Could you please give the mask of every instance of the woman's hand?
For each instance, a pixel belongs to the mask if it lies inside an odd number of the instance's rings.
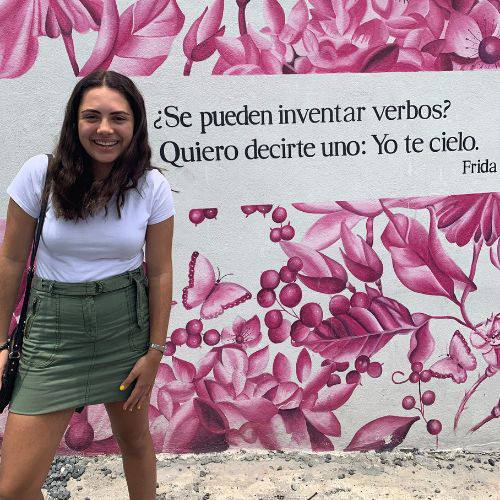
[[[5,349],[1,351],[0,352],[0,390],[2,386],[3,376],[4,370],[6,369],[8,358],[9,353],[9,349]]]
[[[135,408],[140,409],[144,405],[149,404],[149,400],[159,365],[162,358],[162,353],[156,350],[150,349],[147,354],[138,359],[133,368],[127,377],[122,383],[120,390],[124,390],[136,379],[136,383],[134,389],[124,404],[123,409],[131,411]]]

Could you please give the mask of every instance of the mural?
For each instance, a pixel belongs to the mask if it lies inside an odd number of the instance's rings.
[[[312,203],[244,205],[224,217],[229,207],[194,208],[177,215],[183,230],[189,231],[190,246],[176,262],[183,284],[176,288],[166,356],[161,364],[149,407],[151,429],[157,452],[203,452],[239,448],[293,449],[327,451],[340,447],[346,451],[390,450],[402,443],[410,430],[438,445],[443,428],[462,431],[464,414],[471,411],[485,386],[490,412],[481,415],[470,428],[471,434],[486,426],[498,425],[500,401],[494,389],[500,365],[500,310],[491,290],[500,269],[500,192],[489,193],[352,201],[320,201]],[[109,68],[132,76],[149,76],[168,61],[174,43],[182,47],[182,63],[170,67],[170,72],[190,76],[198,62],[207,75],[243,75],[477,70],[498,68],[500,56],[500,18],[498,1],[407,0],[299,0],[295,3],[273,0],[233,0],[238,15],[230,20],[224,13],[230,1],[197,2],[187,10],[173,0],[139,0],[122,9],[112,0],[6,0],[0,7],[0,77],[11,79],[28,73],[36,61],[42,36],[61,40],[75,76],[83,76],[98,68]],[[118,452],[103,405],[96,405],[74,415],[58,452],[109,453]],[[454,405],[454,415],[434,410],[451,386],[462,385],[466,392]],[[384,414],[373,418],[361,405],[376,404],[381,394],[398,393],[401,385],[405,396],[384,406]],[[224,233],[224,247],[205,247],[199,231],[209,227]],[[94,46],[87,57],[77,56],[75,40],[93,36]],[[239,256],[238,266],[220,271],[218,267],[223,250]],[[272,262],[250,278],[246,269],[250,260]],[[252,239],[252,248],[237,244],[243,237]],[[14,328],[21,303],[20,296],[10,329]],[[481,292],[482,308],[470,304]],[[445,335],[446,353],[436,347]],[[0,416],[2,430],[6,414]]]
[[[3,34],[0,38],[0,78],[15,78],[30,70],[37,57],[40,37],[61,38],[75,76],[83,76],[98,68],[111,69],[133,76],[148,76],[165,63],[175,39],[181,35],[185,62],[182,74],[189,75],[194,64],[212,58],[212,75],[335,73],[340,72],[439,71],[481,69],[498,69],[500,55],[500,22],[498,0],[469,0],[458,2],[447,0],[299,0],[290,8],[284,8],[278,0],[215,0],[205,8],[200,1],[199,16],[189,26],[185,26],[185,15],[175,0],[137,0],[120,14],[115,0],[66,0],[62,1],[5,0],[0,8],[0,24]],[[97,33],[93,50],[84,63],[77,61],[74,39],[74,32],[81,34]],[[225,5],[237,1],[238,19],[227,20],[231,25],[222,24]],[[262,19],[258,25],[247,22],[247,15],[258,13]]]

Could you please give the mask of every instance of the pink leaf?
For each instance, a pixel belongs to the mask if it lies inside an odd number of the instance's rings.
[[[111,60],[116,42],[120,35],[119,29],[121,22],[119,18],[117,6],[115,0],[104,0],[100,26],[96,43],[88,60],[80,71],[79,76],[85,76],[101,67],[108,68]]]
[[[424,363],[427,361],[434,351],[435,345],[434,339],[429,329],[429,323],[427,322],[412,333],[410,341],[410,349],[408,356],[410,363],[419,362]]]
[[[370,357],[383,348],[395,335],[413,332],[416,328],[408,310],[400,303],[392,299],[380,296],[372,299],[369,308],[353,307],[345,314],[338,314],[324,321],[321,329],[315,328],[302,344],[325,358],[340,362],[352,362],[358,355],[365,355]]]
[[[282,353],[278,353],[275,357],[273,364],[273,374],[279,382],[289,381],[291,377],[292,372],[292,368],[290,363],[286,356]]]
[[[371,421],[360,428],[356,433],[344,451],[366,451],[370,450],[381,451],[390,451],[403,442],[404,439],[413,424],[421,418],[419,416],[409,417],[392,416],[388,415]]]
[[[438,239],[434,213],[431,209],[430,233],[416,220],[401,214],[387,213],[390,220],[381,237],[384,246],[390,251],[395,272],[402,283],[411,290],[428,295],[445,296],[456,303],[455,288],[462,290],[467,286],[472,290],[477,289],[473,283],[446,253]]]
[[[376,253],[361,236],[353,234],[343,221],[341,227],[341,236],[345,252],[341,250],[346,266],[355,277],[362,281],[369,282],[373,282],[377,280],[382,276],[383,268],[382,262]]]
[[[280,4],[277,0],[264,0],[263,12],[267,24],[271,29],[272,33],[280,33],[285,23],[285,14],[283,9]]]
[[[339,211],[339,206],[334,202],[327,202],[325,203],[293,203],[292,206],[298,210],[307,213],[327,214],[331,213],[335,213]]]
[[[308,397],[310,393],[311,394],[317,394],[327,383],[330,376],[331,371],[329,366],[321,367],[309,381],[304,389],[304,397]]]
[[[278,411],[274,404],[264,398],[251,398],[253,399],[233,401],[232,405],[238,409],[239,411],[247,420],[255,422],[268,422]]]
[[[248,365],[247,378],[254,377],[261,374],[267,366],[269,359],[269,346],[265,346],[265,347],[251,354],[248,359]]]
[[[174,356],[172,358],[172,364],[173,370],[177,379],[184,382],[192,382],[195,376],[196,372],[195,366],[188,362]]]
[[[500,240],[497,241],[496,249],[492,246],[490,249],[490,259],[492,264],[499,270],[500,270]]]
[[[313,407],[314,411],[322,412],[327,411],[332,411],[337,409],[344,405],[349,399],[358,385],[356,384],[338,384],[329,388],[328,391],[320,396]]]
[[[322,250],[330,246],[340,239],[341,224],[344,223],[351,229],[357,224],[362,217],[354,213],[340,209],[333,213],[325,215],[316,221],[306,232],[300,243],[310,247],[316,250]]]
[[[296,361],[296,372],[297,378],[301,383],[306,381],[309,377],[311,373],[312,362],[309,354],[308,350],[304,348],[299,354]]]
[[[223,413],[218,410],[216,405],[209,401],[198,398],[194,398],[193,401],[196,414],[200,422],[209,432],[217,434],[224,434],[229,427],[228,422]]]
[[[302,410],[305,417],[315,428],[324,434],[337,437],[341,436],[341,427],[340,423],[337,418],[333,413],[329,412],[321,412],[306,410]]]
[[[32,66],[38,54],[38,39],[33,29],[34,17],[34,4],[32,0],[10,0],[0,6],[0,25],[2,28],[2,34],[0,37],[0,78],[15,78],[20,76],[29,70]]]
[[[392,71],[397,61],[399,52],[399,46],[396,44],[389,44],[384,47],[373,50],[366,58],[362,64],[359,72],[383,72]]]
[[[331,440],[313,426],[310,422],[306,421],[307,430],[309,435],[311,446],[311,450],[316,452],[334,451],[334,446]]]
[[[201,360],[198,366],[195,378],[198,380],[204,378],[212,369],[217,359],[217,353],[214,351],[210,351],[205,354]]]

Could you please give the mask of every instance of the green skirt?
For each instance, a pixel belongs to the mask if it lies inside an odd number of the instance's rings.
[[[126,391],[120,391],[119,387],[139,358],[147,352],[149,340],[149,316],[147,279],[142,268],[101,280],[82,283],[64,283],[35,277],[32,285],[19,372],[15,384],[10,410],[15,413],[33,415],[106,402],[126,400],[133,389],[133,383]]]

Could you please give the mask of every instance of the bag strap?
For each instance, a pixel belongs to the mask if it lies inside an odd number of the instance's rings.
[[[32,247],[30,262],[26,279],[26,285],[24,293],[23,305],[20,313],[18,327],[14,333],[22,334],[24,330],[24,324],[26,320],[27,311],[29,300],[31,287],[34,274],[35,262],[36,255],[45,219],[50,191],[50,164],[53,157],[51,154],[47,154],[48,162],[47,172],[42,193],[41,207],[35,231]],[[10,349],[9,357],[18,357],[20,354],[20,349],[22,345],[21,338],[12,338]]]

